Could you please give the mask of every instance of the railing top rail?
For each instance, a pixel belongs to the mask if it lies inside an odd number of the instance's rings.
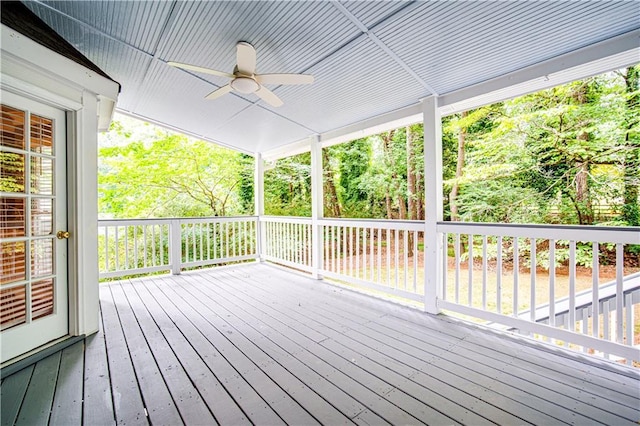
[[[481,235],[534,238],[591,242],[634,244],[640,244],[640,227],[610,227],[575,225],[507,224],[496,224],[461,222],[438,222],[437,226],[439,232]]]
[[[312,223],[312,219],[310,217],[288,216],[260,216],[259,220],[262,222],[272,222],[287,223],[310,224]]]
[[[342,219],[329,218],[318,220],[321,225],[333,226],[356,227],[391,230],[423,231],[424,231],[425,226],[424,222],[420,221],[397,220],[379,219]]]
[[[98,226],[115,226],[134,225],[165,224],[169,224],[172,219],[162,218],[140,218],[136,219],[98,219]]]
[[[247,216],[225,216],[203,217],[188,217],[166,218],[139,218],[117,219],[99,219],[98,224],[103,226],[110,225],[131,225],[155,223],[170,223],[171,221],[190,222],[201,222],[224,221],[256,220],[258,216],[251,215]]]
[[[384,219],[362,218],[324,218],[320,221],[325,221],[330,222],[328,221],[339,222],[355,222],[378,223],[388,223],[411,224],[417,224],[424,225],[424,221],[418,220],[394,219]]]

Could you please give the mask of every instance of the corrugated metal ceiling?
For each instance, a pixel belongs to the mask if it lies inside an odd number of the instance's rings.
[[[637,1],[546,1],[475,2],[459,1],[342,1],[219,1],[197,2],[169,1],[28,1],[27,6],[122,86],[118,109],[248,152],[260,152],[411,105],[433,92],[443,95],[640,28],[640,7]],[[272,108],[252,95],[231,94],[214,101],[203,100],[207,94],[228,82],[223,78],[175,69],[167,65],[167,61],[184,62],[231,72],[235,64],[235,44],[242,39],[256,46],[258,73],[312,73],[317,81],[311,86],[281,86],[273,89],[285,102],[284,107]]]

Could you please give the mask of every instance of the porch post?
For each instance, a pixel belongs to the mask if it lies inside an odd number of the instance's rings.
[[[424,147],[425,211],[426,216],[424,237],[425,251],[425,300],[425,311],[432,314],[439,314],[438,300],[442,298],[443,258],[443,247],[442,240],[437,231],[437,222],[443,220],[442,152],[441,116],[438,107],[438,97],[431,96],[422,100],[424,131]]]
[[[255,156],[254,181],[254,213],[257,217],[256,230],[256,253],[259,257],[259,261],[263,263],[265,254],[264,249],[266,245],[265,234],[263,231],[263,224],[261,220],[264,215],[264,162],[261,153],[256,153]]]
[[[318,279],[323,279],[319,272],[322,268],[323,261],[322,257],[323,253],[322,246],[323,246],[322,229],[319,220],[323,218],[323,176],[322,153],[322,148],[319,135],[317,135],[310,141],[311,163],[311,191],[312,213],[312,277]]]

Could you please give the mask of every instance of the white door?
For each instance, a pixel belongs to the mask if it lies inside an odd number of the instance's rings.
[[[0,98],[2,117],[0,128],[0,340],[1,363],[68,334],[67,232],[66,173],[66,127],[64,111],[3,91]]]

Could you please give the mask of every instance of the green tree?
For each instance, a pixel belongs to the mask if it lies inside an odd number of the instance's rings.
[[[115,120],[112,129],[113,133],[99,152],[99,211],[102,216],[118,218],[155,217],[223,216],[246,213],[240,194],[242,178],[252,166],[238,153],[206,142],[193,140],[183,135],[155,130],[145,136],[133,134]],[[119,137],[119,142],[113,142]]]

